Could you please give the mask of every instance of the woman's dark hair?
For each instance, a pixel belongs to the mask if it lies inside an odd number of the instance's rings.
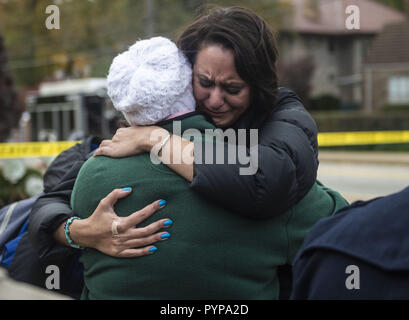
[[[227,49],[231,49],[234,53],[235,59],[235,67],[240,77],[250,85],[252,94],[251,107],[256,108],[261,112],[265,114],[271,112],[274,108],[278,84],[278,80],[276,68],[276,62],[278,54],[275,44],[273,32],[265,20],[247,8],[235,7],[229,8],[215,9],[207,15],[198,17],[180,36],[177,42],[178,46],[187,57],[193,66],[194,65],[197,54],[204,45],[213,44],[218,44]]]

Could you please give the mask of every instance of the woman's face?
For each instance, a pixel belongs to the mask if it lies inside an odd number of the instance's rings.
[[[212,44],[203,47],[197,54],[195,63],[193,69],[193,87],[198,109],[210,115],[212,119],[217,127],[228,127],[237,121],[250,105],[250,85],[241,79],[236,70],[234,60],[234,54],[232,50],[226,49],[219,45]]]

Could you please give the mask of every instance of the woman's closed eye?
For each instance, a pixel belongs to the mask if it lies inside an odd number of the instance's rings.
[[[209,80],[201,79],[200,77],[199,81],[200,85],[205,88],[209,88],[213,86],[214,86],[214,82]]]
[[[227,86],[223,88],[225,89],[225,90],[228,94],[235,95],[239,94],[242,88],[233,87],[229,87]]]
[[[222,87],[224,91],[228,93],[228,94],[235,95],[239,94],[242,89],[242,87],[240,86],[228,84],[221,84]],[[215,82],[209,79],[204,78],[199,76],[198,78],[200,86],[204,88],[210,88],[214,86],[215,86]]]

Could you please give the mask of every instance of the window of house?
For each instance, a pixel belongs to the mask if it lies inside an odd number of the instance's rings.
[[[409,103],[409,76],[395,76],[389,78],[389,103]]]

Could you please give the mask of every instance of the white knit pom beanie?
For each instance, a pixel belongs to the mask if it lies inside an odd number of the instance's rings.
[[[155,37],[150,39],[138,41],[127,50],[114,58],[107,78],[108,94],[112,101],[115,108],[123,113],[130,125],[148,125],[156,123],[175,113],[195,110],[195,102],[192,87],[192,70],[188,60],[172,41],[163,37]]]

